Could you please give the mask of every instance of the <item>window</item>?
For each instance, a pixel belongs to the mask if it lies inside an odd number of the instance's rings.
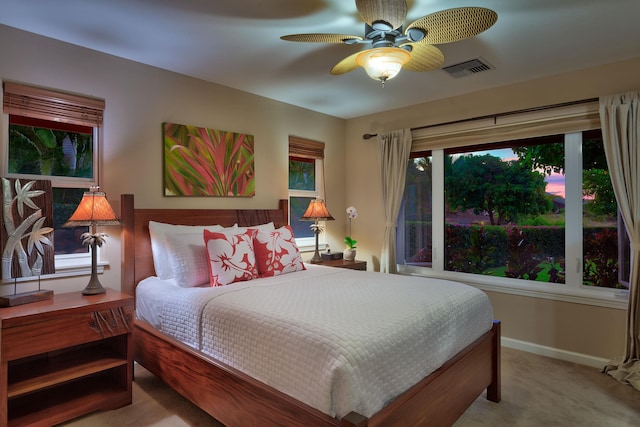
[[[398,263],[430,267],[432,262],[432,160],[430,152],[417,152],[412,154],[408,164],[403,201],[399,217],[397,232],[397,245]]]
[[[526,120],[503,123],[494,118],[476,126],[470,125],[450,132],[440,129],[414,134],[413,153],[407,172],[403,204],[397,230],[397,259],[400,272],[452,278],[473,283],[484,289],[529,295],[615,305],[628,285],[622,280],[628,243],[620,221],[607,170],[596,107],[591,106],[588,111],[576,114],[547,114],[547,118],[528,125]],[[563,128],[568,132],[550,133]]]
[[[88,247],[82,245],[79,235],[86,231],[88,227],[66,228],[62,227],[78,205],[84,192],[91,186],[98,184],[99,146],[104,105],[102,101],[7,82],[4,86],[4,113],[8,114],[8,136],[2,168],[4,176],[28,180],[46,179],[51,181],[53,190],[54,241],[57,267],[73,258],[89,261]]]
[[[317,197],[323,197],[322,175],[323,171],[324,143],[289,136],[289,195],[290,223],[299,246],[315,244],[315,237],[310,228],[310,222],[300,220],[311,200]]]
[[[564,135],[556,135],[549,137],[534,138],[527,140],[445,150],[445,270],[536,281],[564,283],[565,240],[564,235],[565,214],[564,157]]]

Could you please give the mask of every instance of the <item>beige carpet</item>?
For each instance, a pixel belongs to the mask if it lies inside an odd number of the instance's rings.
[[[640,393],[629,386],[620,384],[606,374],[602,374],[596,369],[543,357],[503,347],[502,360],[502,401],[496,404],[479,397],[457,422],[454,427],[491,426],[554,426],[607,427],[640,426]],[[133,404],[115,411],[97,413],[66,424],[75,427],[134,427],[153,426],[162,427],[185,426],[222,426],[180,396],[140,366],[136,366],[136,378],[133,389]]]

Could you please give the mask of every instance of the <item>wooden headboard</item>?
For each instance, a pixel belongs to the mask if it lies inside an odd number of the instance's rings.
[[[155,274],[151,249],[148,225],[149,221],[154,221],[173,224],[194,225],[209,225],[218,224],[224,226],[231,226],[235,224],[242,226],[247,226],[273,222],[277,228],[288,224],[288,199],[279,200],[277,209],[136,209],[134,205],[134,195],[124,193],[121,197],[121,220],[123,224],[121,239],[122,245],[122,291],[131,295],[135,295],[135,288],[140,280]]]

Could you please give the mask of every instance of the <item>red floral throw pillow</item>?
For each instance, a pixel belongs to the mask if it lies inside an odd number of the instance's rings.
[[[211,232],[204,229],[204,239],[209,260],[210,282],[211,286],[224,286],[235,282],[251,280],[258,277],[258,273],[253,244],[253,235],[257,232],[254,230],[250,230],[244,233],[238,234],[219,232]]]
[[[256,260],[260,277],[265,277],[283,274],[301,270],[305,270],[304,264],[294,239],[294,235],[290,226],[285,226],[276,230],[270,231],[266,231],[258,230],[254,237],[254,248],[256,256]]]

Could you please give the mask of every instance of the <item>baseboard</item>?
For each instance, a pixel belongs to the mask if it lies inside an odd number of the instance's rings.
[[[579,353],[558,349],[520,340],[513,339],[506,337],[502,337],[501,342],[502,346],[531,353],[566,361],[601,369],[609,362],[609,359],[601,358]]]

